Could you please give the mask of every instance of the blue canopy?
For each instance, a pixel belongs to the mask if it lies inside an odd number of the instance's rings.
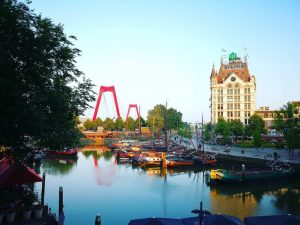
[[[296,216],[288,215],[275,215],[273,216],[262,216],[250,217],[246,217],[244,220],[246,224],[251,225],[300,225],[300,217]]]
[[[199,217],[193,217],[189,218],[178,219],[162,218],[147,218],[141,219],[131,220],[128,225],[199,225],[200,223]],[[203,217],[203,221],[204,225],[245,225],[243,222],[236,217],[225,215],[208,215]]]
[[[180,219],[162,218],[143,218],[145,219],[141,219],[131,220],[128,225],[184,225]]]
[[[203,217],[203,224],[206,225],[245,225],[241,220],[236,217],[225,215],[219,214],[221,215],[208,215]],[[180,220],[182,220],[184,225],[196,225],[200,224],[199,217],[193,217],[189,218],[184,218]]]

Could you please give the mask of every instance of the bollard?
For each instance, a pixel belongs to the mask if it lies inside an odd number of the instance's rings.
[[[63,212],[63,206],[64,208],[63,199],[63,187],[59,187],[59,214]]]
[[[98,214],[97,213],[95,220],[95,225],[101,225],[101,216]]]
[[[45,172],[43,172],[43,178],[42,185],[41,200],[42,205],[44,205],[44,201],[45,191]]]

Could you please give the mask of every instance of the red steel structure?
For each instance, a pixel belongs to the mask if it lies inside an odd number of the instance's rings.
[[[115,87],[113,86],[101,86],[100,89],[98,97],[96,104],[96,105],[93,117],[93,121],[96,120],[98,111],[100,104],[102,96],[103,93],[106,92],[112,92],[114,100],[115,105],[118,118],[120,117],[120,113],[118,103],[116,94],[115,89]]]
[[[140,118],[140,115],[137,104],[129,104],[128,110],[126,118],[126,122],[127,122],[131,108],[135,108],[137,113],[138,119]]]

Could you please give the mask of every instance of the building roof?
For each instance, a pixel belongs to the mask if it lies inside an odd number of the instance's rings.
[[[250,81],[250,74],[248,68],[247,62],[243,62],[240,58],[237,57],[236,53],[231,53],[229,56],[229,62],[227,63],[221,63],[220,68],[218,73],[216,72],[215,71],[214,66],[211,73],[211,76],[216,75],[217,77],[217,82],[219,83],[223,83],[224,80],[233,73],[237,75],[241,80],[246,81]]]

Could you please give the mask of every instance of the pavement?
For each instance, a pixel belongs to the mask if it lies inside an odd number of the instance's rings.
[[[230,155],[240,157],[245,157],[249,158],[266,160],[267,161],[274,160],[274,153],[276,152],[279,157],[277,161],[289,163],[298,164],[300,165],[300,149],[296,149],[293,154],[290,154],[288,150],[286,149],[264,148],[258,148],[260,149],[252,148],[243,148],[234,146],[216,145],[205,144],[204,146],[204,150],[210,152],[214,153],[227,155],[230,156]],[[196,147],[196,141],[197,140],[193,139],[194,146],[189,139],[185,139],[185,140],[181,142],[181,146],[182,145],[188,148],[194,148],[195,145]],[[180,144],[179,140],[177,138],[176,142],[173,137],[171,140],[177,144]]]

